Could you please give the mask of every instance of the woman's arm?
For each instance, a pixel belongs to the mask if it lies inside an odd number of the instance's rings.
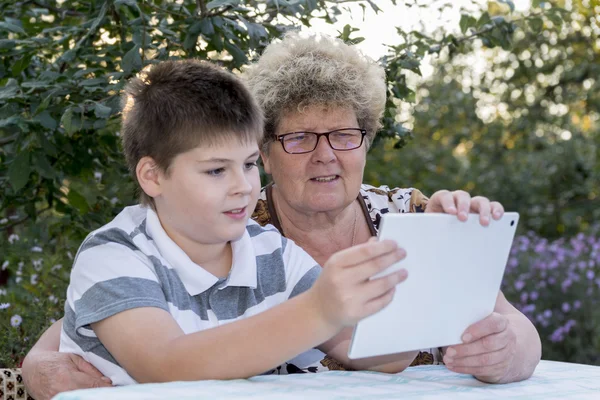
[[[349,359],[347,354],[350,345],[353,328],[346,328],[333,338],[318,348],[343,364],[345,367],[356,370],[368,370],[389,373],[400,373],[410,365],[418,353],[418,351],[409,352],[357,359]]]
[[[22,369],[22,374],[27,391],[35,400],[49,400],[58,393],[70,390],[111,386],[111,381],[100,373],[97,369],[77,355],[58,352],[60,340],[60,334],[62,327],[62,318],[48,328],[29,352],[23,362]]]

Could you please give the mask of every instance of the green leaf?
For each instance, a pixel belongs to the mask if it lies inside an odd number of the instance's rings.
[[[0,119],[0,128],[4,128],[4,127],[12,125],[16,125],[19,121],[20,119],[14,116],[12,116],[4,119]]]
[[[527,20],[530,27],[534,33],[539,33],[542,31],[544,24],[542,19],[537,17],[534,17]]]
[[[52,167],[47,158],[44,154],[37,152],[34,156],[34,163],[35,169],[39,174],[45,178],[49,179],[53,179],[56,175],[54,168]]]
[[[240,48],[235,45],[225,41],[224,46],[232,57],[237,65],[242,65],[248,62],[246,55]]]
[[[89,210],[89,206],[87,201],[84,196],[83,196],[78,192],[70,187],[67,197],[69,204],[76,208],[81,212],[79,213],[84,213],[88,211]]]
[[[63,114],[61,118],[61,123],[63,126],[65,130],[68,135],[72,135],[76,130],[72,123],[73,115],[73,110],[70,106]]]
[[[91,79],[88,79],[84,80],[79,83],[80,86],[87,86],[102,85],[106,83],[106,79],[104,78],[95,78]]]
[[[56,129],[57,125],[57,124],[56,120],[52,117],[48,111],[44,111],[34,117],[34,120],[38,121],[41,125],[47,129],[52,130]]]
[[[476,26],[477,22],[475,18],[471,16],[466,14],[462,14],[461,16],[460,23],[460,28],[462,33],[465,34],[469,28],[472,28]]]
[[[133,48],[126,53],[122,60],[122,69],[126,76],[132,73],[132,71],[141,69],[143,65],[141,57],[140,52],[139,53],[140,48],[137,44]]]
[[[479,19],[476,24],[477,28],[481,28],[485,25],[491,23],[491,20],[489,15],[488,12],[484,12]]]
[[[14,24],[7,22],[0,22],[0,30],[6,30],[15,33],[19,33],[23,34],[27,33],[23,30],[23,28],[15,24]]]
[[[17,192],[23,188],[27,183],[29,177],[30,171],[30,155],[28,151],[19,152],[13,160],[8,169],[8,174],[9,180],[14,192]]]
[[[206,6],[207,10],[209,10],[220,7],[229,6],[235,6],[239,5],[240,1],[238,0],[212,0],[214,1],[210,1]]]
[[[9,78],[5,86],[0,89],[0,100],[11,99],[16,95],[19,88],[18,84],[16,80],[12,78]]]
[[[33,52],[22,57],[13,64],[12,69],[11,67],[13,77],[17,77],[22,71],[30,65],[31,58],[33,57]]]
[[[560,14],[552,10],[546,14],[547,18],[557,27],[559,28],[561,27],[563,23],[563,19]]]
[[[105,119],[109,117],[110,117],[112,111],[111,108],[101,104],[102,103],[96,103],[95,106],[95,114],[97,118],[101,118]]]

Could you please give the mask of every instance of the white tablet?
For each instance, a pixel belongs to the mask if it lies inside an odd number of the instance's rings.
[[[466,328],[492,313],[509,255],[519,217],[518,213],[506,212],[500,221],[492,220],[488,227],[480,226],[478,214],[470,214],[467,222],[460,222],[456,216],[444,214],[385,214],[382,219],[378,239],[394,239],[407,253],[407,257],[376,276],[381,276],[402,268],[408,270],[408,279],[397,286],[393,301],[379,312],[361,320],[355,328],[348,354],[350,358],[359,358],[459,344]]]

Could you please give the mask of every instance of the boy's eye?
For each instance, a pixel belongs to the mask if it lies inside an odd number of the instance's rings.
[[[212,170],[206,171],[207,174],[211,176],[218,176],[224,173],[224,168],[217,168]]]

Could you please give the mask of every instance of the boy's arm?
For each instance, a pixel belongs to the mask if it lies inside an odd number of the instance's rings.
[[[400,373],[410,365],[418,353],[417,351],[393,354],[388,355],[355,359],[349,359],[347,355],[351,339],[353,328],[346,328],[330,340],[322,344],[318,348],[340,362],[345,366],[355,370],[368,370],[389,373]]]
[[[70,390],[111,386],[110,379],[104,377],[97,369],[75,354],[59,353],[60,332],[62,328],[62,318],[48,328],[29,352],[23,362],[22,369],[22,374],[28,393],[37,400],[49,400],[58,393]]]
[[[153,382],[179,380],[221,379],[244,378],[265,372],[307,350],[327,341],[341,331],[344,326],[353,326],[359,320],[378,311],[391,301],[395,286],[406,278],[406,271],[402,270],[371,281],[372,276],[403,258],[405,254],[391,240],[363,244],[334,254],[327,263],[320,276],[310,289],[279,305],[251,317],[199,332],[185,335],[174,319],[166,310],[152,307],[141,307],[122,311],[92,324],[93,329],[102,343],[125,370],[138,382]]]
[[[332,324],[320,313],[318,304],[314,304],[316,296],[306,292],[273,308],[251,317],[210,329],[186,335],[169,313],[162,309],[149,307],[130,309],[93,324],[92,327],[99,339],[125,370],[139,383],[181,380],[228,379],[245,378],[263,373],[330,338],[340,330],[339,324]]]

